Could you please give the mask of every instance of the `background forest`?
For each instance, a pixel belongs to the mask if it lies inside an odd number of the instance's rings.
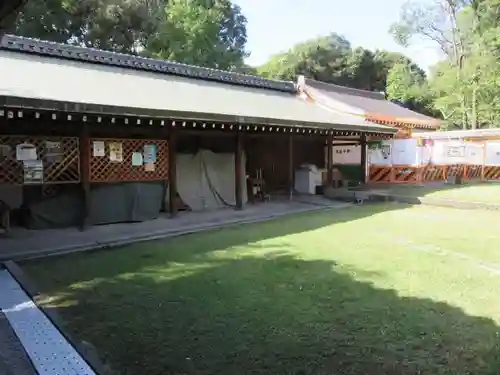
[[[274,56],[262,66],[250,67],[244,62],[249,53],[246,48],[247,36],[246,28],[247,20],[241,9],[229,0],[30,0],[10,32],[18,35],[164,59],[278,79],[293,80],[300,74],[322,81],[363,89],[386,92],[388,98],[414,110],[444,119],[445,127],[469,129],[484,127],[500,127],[500,53],[500,0],[439,0],[427,1],[411,0],[402,8],[400,20],[388,30],[400,45],[407,46],[419,37],[430,40],[441,50],[443,59],[427,73],[402,54],[382,50],[372,51],[362,48],[355,48],[343,37],[335,33],[295,45],[287,51]]]

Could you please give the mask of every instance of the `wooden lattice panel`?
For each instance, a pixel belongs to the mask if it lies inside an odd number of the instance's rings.
[[[166,140],[123,139],[91,139],[88,146],[90,149],[90,178],[91,182],[120,182],[143,181],[153,181],[166,180],[168,173],[168,146]],[[132,159],[134,153],[143,153],[144,149],[148,145],[156,145],[156,160],[154,164],[154,170],[148,169],[145,164],[141,165],[133,165]],[[110,143],[117,143],[121,144],[122,150],[122,161],[120,162],[111,160]],[[104,156],[96,156],[94,152],[94,142],[104,142]]]
[[[76,183],[80,182],[79,147],[79,142],[78,138],[66,137],[41,137],[18,135],[0,135],[0,184],[22,185],[24,183],[23,166],[23,162],[16,159],[16,146],[22,144],[29,144],[36,147],[37,158],[43,161],[44,170],[43,173],[43,184],[53,184]],[[49,158],[49,150],[47,147],[47,142],[55,142],[60,144],[60,153],[57,158],[57,160]]]

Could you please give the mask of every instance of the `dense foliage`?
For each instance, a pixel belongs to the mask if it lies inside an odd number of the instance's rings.
[[[20,15],[12,31],[19,35],[98,48],[126,53],[141,54],[222,69],[236,69],[243,66],[243,61],[247,54],[245,50],[246,38],[246,19],[239,8],[229,0],[193,0],[189,1],[175,0],[46,0],[42,1],[30,0]]]
[[[436,0],[432,3],[413,0],[406,3],[402,10],[400,21],[391,28],[394,38],[403,45],[410,43],[413,37],[422,37],[433,41],[442,51],[443,61],[434,66],[428,81],[430,102],[434,108],[438,110],[450,126],[458,126],[465,129],[472,128],[496,126],[500,123],[500,99],[497,95],[500,76],[500,27],[498,22],[500,18],[500,0]]]
[[[410,0],[402,7],[400,20],[389,29],[396,41],[406,47],[415,37],[426,38],[434,42],[442,52],[443,60],[431,69],[430,76],[402,54],[386,51],[374,51],[352,47],[348,40],[335,33],[297,44],[285,52],[276,55],[259,68],[245,65],[247,36],[246,27],[247,21],[241,9],[230,0],[30,0],[20,15],[11,32],[25,36],[110,50],[174,60],[185,63],[260,75],[274,79],[295,80],[300,73],[314,79],[361,89],[386,92],[388,98],[423,113],[442,116],[450,126],[456,125],[465,128],[500,125],[500,99],[497,95],[500,79],[500,0]]]

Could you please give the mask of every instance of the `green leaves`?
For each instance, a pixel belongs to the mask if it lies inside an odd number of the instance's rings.
[[[317,80],[366,90],[381,91],[385,90],[387,74],[390,68],[398,61],[405,61],[411,63],[407,58],[400,54],[384,51],[371,51],[361,48],[352,49],[350,43],[344,38],[336,34],[330,34],[329,36],[321,37],[298,44],[286,52],[274,56],[265,64],[258,68],[258,73],[263,76],[276,79],[295,80],[298,75],[303,75]]]
[[[184,63],[223,69],[236,69],[243,66],[243,60],[246,55],[246,19],[239,8],[229,0],[196,1],[164,0],[54,0],[38,1],[29,1],[19,17],[11,32],[19,35],[65,43],[70,43],[119,52],[145,55],[174,60]]]
[[[193,2],[187,5],[186,1],[172,0],[165,9],[165,17],[159,25],[156,33],[148,39],[146,49],[152,56],[191,64],[227,70],[242,66],[246,53],[244,48],[246,43],[246,18],[241,14],[241,10],[228,0],[222,0],[214,1],[210,6]]]

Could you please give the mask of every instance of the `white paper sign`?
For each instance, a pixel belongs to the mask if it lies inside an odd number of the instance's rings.
[[[133,152],[132,155],[132,166],[142,166],[143,164],[143,156],[141,152]]]
[[[104,157],[105,155],[105,142],[103,141],[94,141],[93,144],[93,156],[96,157]]]
[[[44,171],[43,164],[41,160],[25,160],[23,162],[24,180],[24,184],[43,184],[43,177]]]
[[[37,151],[35,146],[31,144],[25,143],[21,143],[23,144],[18,144],[16,147],[16,158],[18,161],[37,160]]]
[[[109,153],[110,151],[109,157],[111,162],[123,162],[123,152],[122,143],[116,142],[110,142],[109,145]]]

